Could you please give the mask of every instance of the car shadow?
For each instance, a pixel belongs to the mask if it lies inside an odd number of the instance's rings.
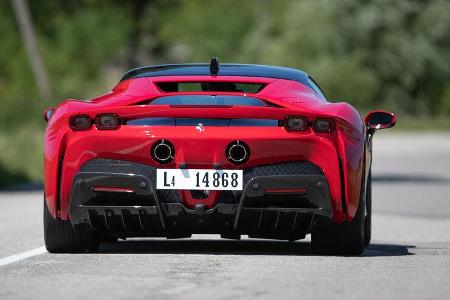
[[[415,183],[432,184],[450,184],[450,179],[445,177],[427,175],[413,174],[396,174],[390,173],[388,174],[379,174],[371,176],[374,183],[389,184]]]
[[[312,252],[310,243],[306,241],[289,242],[285,241],[259,240],[242,240],[238,241],[228,240],[193,240],[189,239],[173,240],[152,240],[130,240],[111,243],[101,244],[99,253],[120,254],[194,254],[221,255],[259,255],[282,256],[307,256],[316,255]],[[415,255],[408,250],[416,246],[389,244],[377,244],[372,244],[363,252],[362,257],[402,256],[407,255]]]

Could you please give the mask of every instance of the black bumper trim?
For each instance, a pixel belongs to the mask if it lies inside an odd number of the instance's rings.
[[[90,223],[89,216],[85,215],[90,211],[98,210],[101,211],[117,211],[125,209],[129,211],[139,210],[148,212],[150,214],[156,210],[156,214],[160,217],[161,227],[165,229],[165,224],[162,213],[162,207],[156,193],[155,186],[151,180],[143,175],[95,172],[79,172],[75,177],[73,182],[70,205],[70,218],[74,226],[88,222]],[[152,198],[155,204],[151,206],[107,206],[85,205],[86,201],[94,198],[94,186],[110,186],[134,189],[136,191],[135,195]]]
[[[302,238],[309,231],[314,215],[320,215],[331,219],[333,215],[328,184],[324,175],[282,175],[256,176],[248,179],[244,184],[244,188],[237,203],[225,203],[219,202],[214,208],[201,210],[187,208],[181,203],[162,202],[161,195],[155,188],[155,179],[141,174],[112,173],[107,170],[100,170],[103,172],[81,171],[74,178],[70,204],[70,219],[74,227],[91,229],[101,231],[111,232],[118,236],[175,236],[178,234],[201,233],[245,234],[256,237],[291,239]],[[110,186],[135,190],[134,196],[149,199],[149,205],[98,205],[89,201],[95,196],[94,186]],[[301,197],[308,199],[309,207],[291,207],[287,206],[279,207],[271,205],[260,207],[251,206],[251,202],[265,201],[267,189],[294,189],[301,188],[307,190]]]
[[[248,181],[244,188],[238,207],[234,224],[234,227],[237,228],[239,224],[239,220],[241,216],[241,212],[245,210],[261,210],[281,212],[287,212],[310,213],[327,217],[331,219],[332,217],[332,210],[328,184],[326,178],[321,175],[290,175],[282,176],[265,176],[255,177]],[[257,208],[247,207],[245,206],[246,200],[250,197],[263,197],[267,189],[287,189],[299,187],[300,182],[301,187],[306,189],[308,195],[307,197],[313,200],[314,208],[288,207],[277,207]]]

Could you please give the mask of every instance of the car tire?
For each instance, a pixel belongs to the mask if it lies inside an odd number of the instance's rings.
[[[95,232],[86,230],[80,231],[75,231],[70,221],[54,218],[50,213],[44,197],[44,210],[43,214],[44,228],[44,238],[47,251],[51,253],[70,253],[93,252],[97,250],[99,245],[99,240],[98,236]]]
[[[118,240],[118,238],[116,237],[105,235],[101,235],[99,238],[100,243],[116,243]]]
[[[371,239],[371,234],[372,228],[371,230],[372,220],[372,191],[371,187],[372,183],[371,175],[371,171],[370,169],[367,182],[366,195],[366,205],[365,226],[365,247],[369,246]]]
[[[351,222],[337,223],[333,223],[329,218],[321,216],[315,216],[313,222],[311,233],[311,245],[313,252],[318,254],[339,255],[359,255],[365,250],[365,233],[366,229],[365,222],[365,211],[366,207],[364,199],[366,197],[361,197],[356,214]]]

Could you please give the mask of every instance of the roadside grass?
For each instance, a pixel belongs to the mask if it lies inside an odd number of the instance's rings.
[[[18,183],[43,180],[43,137],[44,129],[37,126],[26,125],[17,129],[11,129],[7,131],[0,131],[0,186],[5,186]]]

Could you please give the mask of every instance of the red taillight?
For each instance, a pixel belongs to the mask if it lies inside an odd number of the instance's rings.
[[[284,121],[284,125],[285,129],[289,132],[299,132],[307,130],[308,126],[308,120],[306,117],[296,116],[288,116]]]
[[[96,117],[96,119],[95,123],[97,128],[101,130],[111,130],[116,129],[120,127],[120,121],[117,115],[113,114],[101,114]]]
[[[92,122],[89,116],[87,115],[78,115],[70,117],[69,122],[70,128],[73,130],[87,130],[91,128],[92,124]]]
[[[329,133],[334,132],[335,128],[335,121],[331,119],[316,119],[313,123],[313,128],[315,132],[320,133]]]

